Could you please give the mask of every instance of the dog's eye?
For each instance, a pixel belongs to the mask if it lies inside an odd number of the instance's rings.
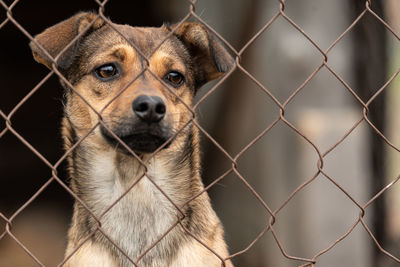
[[[184,81],[184,77],[181,73],[174,71],[172,71],[168,73],[164,78],[168,83],[175,87],[178,87],[182,85]]]
[[[95,69],[95,72],[96,74],[100,79],[107,80],[117,75],[118,73],[117,67],[113,64],[105,64]]]

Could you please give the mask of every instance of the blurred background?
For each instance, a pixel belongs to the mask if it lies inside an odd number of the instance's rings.
[[[292,256],[311,258],[346,233],[358,218],[360,209],[324,175],[320,175],[293,197],[277,214],[274,230],[286,253]],[[238,170],[273,210],[279,209],[295,189],[313,177],[317,170],[318,155],[313,146],[280,120],[274,127],[238,158]],[[237,70],[199,105],[198,119],[206,131],[233,157],[276,120],[279,115],[279,107],[248,76]],[[283,104],[323,62],[323,55],[281,15],[241,56],[241,64]],[[328,64],[365,103],[400,69],[400,41],[368,12],[328,53]],[[324,153],[336,143],[362,118],[363,106],[329,70],[323,67],[286,106],[284,117]],[[324,158],[324,171],[347,191],[360,205],[365,205],[375,194],[400,175],[400,152],[387,145],[364,120],[344,141]],[[45,266],[55,266],[62,261],[66,242],[66,234],[72,211],[73,198],[57,183],[53,182],[29,205],[13,219],[12,232]],[[231,254],[247,248],[268,223],[270,215],[235,174],[229,174],[209,190],[213,205],[223,222]],[[8,131],[0,140],[0,213],[9,218],[53,176],[48,166]],[[63,155],[59,130],[62,111],[62,89],[54,75],[25,103],[13,115],[10,122],[15,130],[53,164]],[[50,71],[33,61],[28,45],[29,39],[9,21],[0,31],[0,110],[7,115]],[[196,5],[196,13],[236,49],[241,49],[279,10],[279,0],[199,0]],[[285,12],[324,52],[343,33],[365,8],[365,0],[287,0]],[[105,12],[114,22],[140,26],[159,26],[166,22],[177,22],[189,12],[189,2],[184,0],[111,1],[106,5]],[[358,225],[351,234],[333,248],[318,258],[317,266],[391,267],[399,265],[378,250],[364,228]],[[382,246],[396,257],[400,258],[400,184],[395,184],[366,209],[366,223]],[[98,10],[96,1],[28,1],[20,0],[12,10],[13,18],[32,35],[82,10]],[[400,75],[397,75],[383,92],[370,104],[368,116],[377,128],[398,148],[400,144]],[[268,231],[246,252],[234,258],[235,266],[256,267],[299,266],[302,262],[290,260],[283,256],[272,234]],[[232,162],[203,134],[203,178],[206,186],[231,168]],[[8,234],[0,240],[0,267],[38,266]],[[396,0],[372,1],[372,9],[400,35],[400,2]],[[58,168],[58,175],[67,183],[64,164]],[[0,6],[0,23],[6,19],[6,9]],[[212,88],[214,83],[203,88],[198,99]],[[0,216],[0,237],[5,228],[5,222]],[[0,116],[0,133],[5,127],[5,121]],[[13,1],[1,1],[10,6]]]

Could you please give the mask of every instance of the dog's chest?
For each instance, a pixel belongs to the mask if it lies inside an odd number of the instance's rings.
[[[110,156],[97,156],[92,165],[93,201],[93,206],[95,214],[100,215],[112,205],[116,203],[104,216],[101,221],[104,232],[123,250],[135,261],[138,257],[164,234],[174,224],[177,219],[177,213],[176,209],[173,205],[145,175],[134,187],[130,188],[133,183],[141,177],[121,177],[121,173],[116,170],[115,164]],[[155,163],[148,170],[148,174],[158,186],[168,191],[167,178],[167,170],[160,164]],[[145,257],[151,256],[158,259],[162,255],[153,255],[169,249],[163,247],[167,242],[160,242],[155,249],[152,249]],[[120,200],[117,199],[124,195]],[[129,262],[124,260],[126,264]],[[138,166],[131,166],[134,168]]]

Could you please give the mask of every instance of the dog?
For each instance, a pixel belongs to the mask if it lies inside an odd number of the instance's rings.
[[[47,29],[36,36],[30,45],[35,60],[51,69],[56,68],[63,76],[60,81],[65,90],[64,116],[62,122],[62,134],[66,151],[71,150],[67,157],[71,190],[86,206],[75,199],[72,222],[68,234],[68,241],[64,266],[71,267],[116,266],[165,267],[206,267],[221,266],[232,267],[221,223],[211,206],[209,197],[204,189],[200,174],[199,132],[193,121],[194,116],[188,107],[192,105],[195,94],[202,85],[221,76],[234,66],[233,58],[202,24],[190,22],[156,28],[121,25],[107,22],[94,13],[82,12]],[[99,222],[91,214],[99,218]]]

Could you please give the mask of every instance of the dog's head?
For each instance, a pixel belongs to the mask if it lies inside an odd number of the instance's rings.
[[[186,22],[178,26],[163,26],[159,28],[142,28],[115,24],[109,25],[92,13],[80,13],[51,27],[35,37],[35,42],[30,43],[35,60],[52,69],[54,63],[69,83],[62,82],[67,92],[65,114],[77,134],[82,136],[98,124],[100,113],[106,127],[99,125],[93,134],[110,145],[118,144],[110,130],[137,153],[149,153],[154,151],[168,140],[191,119],[191,113],[188,109],[196,92],[203,84],[220,76],[231,68],[233,64],[232,58],[201,24]],[[69,89],[68,83],[77,91]],[[48,56],[56,58],[55,63]],[[149,70],[144,70],[147,65]],[[119,33],[112,28],[118,29]]]

